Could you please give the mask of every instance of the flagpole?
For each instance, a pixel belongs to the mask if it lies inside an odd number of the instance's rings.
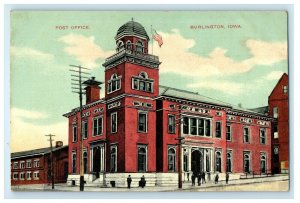
[[[152,48],[152,53],[151,53],[153,56],[153,33],[152,24],[151,26],[151,34]]]

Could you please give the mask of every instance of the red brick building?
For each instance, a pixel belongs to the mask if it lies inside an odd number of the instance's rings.
[[[14,186],[18,185],[35,184],[51,184],[51,158],[50,154],[52,149],[49,147],[47,148],[43,148],[32,150],[13,153],[11,155],[11,185]],[[67,181],[67,177],[68,173],[67,169],[68,165],[68,146],[62,146],[62,142],[57,142],[56,148],[53,148],[53,164],[54,171],[55,183],[63,183]]]
[[[178,178],[179,151],[180,149],[183,177],[186,182],[193,172],[205,172],[212,175],[219,172],[222,179],[225,171],[232,172],[232,178],[236,178],[245,173],[268,173],[271,169],[271,118],[263,114],[233,106],[192,92],[159,85],[159,58],[148,53],[149,38],[143,26],[136,22],[130,21],[119,28],[115,37],[116,45],[116,53],[106,59],[103,65],[105,69],[105,97],[100,99],[100,83],[93,78],[85,82],[86,88],[86,103],[83,107],[83,161],[86,184],[108,184],[113,180],[118,185],[125,185],[129,173],[133,178],[132,186],[136,186],[142,174],[146,177],[147,185],[160,185],[177,184]],[[80,113],[78,107],[63,115],[69,119],[69,169],[68,184],[79,184],[80,132]],[[184,139],[181,149],[177,146],[180,136]]]
[[[269,97],[269,111],[271,116],[272,116],[276,119],[274,123],[273,121],[272,136],[272,168],[274,173],[288,173],[289,169],[289,133],[288,129],[289,125],[288,120],[289,120],[288,107],[288,74],[284,73],[274,88]]]

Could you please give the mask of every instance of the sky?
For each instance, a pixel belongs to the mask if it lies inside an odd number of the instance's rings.
[[[241,104],[245,108],[253,108],[267,105],[269,95],[283,73],[288,73],[287,48],[287,12],[275,11],[271,12],[265,11],[232,12],[226,11],[163,11],[155,12],[147,11],[141,12],[105,11],[14,11],[11,14],[10,85],[11,129],[10,145],[12,152],[50,146],[48,139],[45,135],[50,133],[56,135],[55,140],[62,140],[66,145],[68,138],[68,127],[67,118],[61,116],[79,105],[78,96],[71,92],[70,64],[79,65],[90,68],[92,74],[98,80],[104,82],[104,69],[102,65],[105,59],[115,53],[116,44],[114,38],[119,27],[132,19],[144,26],[149,36],[151,36],[151,26],[162,36],[164,44],[160,47],[155,43],[150,42],[150,53],[158,56],[161,62],[160,69],[160,85],[164,85],[188,90],[235,105]],[[101,98],[104,94],[104,87],[101,92]],[[88,29],[84,29],[75,26],[83,26]]]

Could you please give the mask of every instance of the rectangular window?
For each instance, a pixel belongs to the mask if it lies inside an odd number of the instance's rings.
[[[231,140],[231,127],[232,126],[228,125],[226,127],[226,140],[229,141]]]
[[[111,133],[116,133],[117,131],[117,112],[115,112],[111,114]]]
[[[266,129],[265,128],[261,128],[260,131],[260,144],[266,144]]]
[[[20,169],[24,169],[25,167],[25,161],[21,161],[20,164]]]
[[[19,173],[15,172],[13,174],[13,180],[18,180],[18,174]]]
[[[183,134],[189,134],[189,118],[187,117],[183,117]]]
[[[147,132],[147,113],[145,112],[138,112],[138,132]]]
[[[190,134],[195,135],[197,135],[197,119],[195,118],[190,118]]]
[[[26,163],[26,168],[31,168],[31,160],[27,160]]]
[[[73,142],[77,142],[77,126],[75,125],[73,125],[73,139],[72,140]]]
[[[148,92],[152,92],[152,83],[147,82],[146,85],[146,91]]]
[[[176,125],[175,120],[175,116],[173,115],[168,115],[168,133],[173,134],[175,133],[175,127]]]
[[[103,133],[103,117],[97,117],[99,118],[94,118],[93,123],[93,136],[95,136],[99,135]]]
[[[14,162],[13,165],[13,169],[18,169],[18,162]]]
[[[24,180],[25,178],[25,173],[24,172],[20,172],[20,180]]]
[[[273,107],[273,116],[274,118],[278,118],[278,107]]]
[[[199,119],[198,122],[198,135],[203,136],[204,136],[204,119]]]
[[[244,127],[243,129],[243,133],[244,143],[249,143],[250,141],[249,128],[248,127]]]
[[[39,160],[34,160],[33,165],[33,167],[37,168],[38,166],[39,168]]]
[[[205,123],[205,134],[206,136],[210,136],[211,135],[210,130],[210,120],[206,120]]]
[[[215,136],[218,138],[221,138],[221,122],[217,121],[219,122],[216,122],[216,132]]]
[[[111,161],[110,165],[111,169],[111,172],[117,172],[117,146],[111,146],[110,157],[111,157],[110,161]]]
[[[137,79],[133,79],[133,89],[137,89],[136,90],[139,88],[138,85],[139,81]]]
[[[36,180],[40,179],[39,178],[39,171],[35,171],[33,175],[35,175],[32,177]]]
[[[139,84],[139,89],[143,91],[147,90],[145,88],[145,82],[144,81],[140,81]]]
[[[83,121],[83,139],[87,139],[88,135],[88,122],[87,121]]]
[[[27,180],[31,180],[31,172],[27,172],[26,174],[26,178]]]

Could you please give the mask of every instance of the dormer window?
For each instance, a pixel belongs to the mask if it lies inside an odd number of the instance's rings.
[[[149,78],[148,79],[148,74],[146,72],[142,71],[138,76],[133,76],[132,79],[132,89],[141,91],[150,92],[152,93],[153,91],[153,86],[154,80]]]
[[[144,46],[142,42],[140,41],[139,40],[136,44],[136,51],[140,53],[143,53],[144,51]]]
[[[124,49],[124,45],[123,41],[118,41],[117,44],[117,52],[118,52]]]
[[[126,44],[126,49],[131,50],[132,49],[132,45],[131,41],[127,41]]]
[[[111,78],[108,82],[108,94],[112,93],[113,92],[117,91],[121,89],[121,80],[122,76],[117,76],[117,74],[113,74],[111,77]]]

